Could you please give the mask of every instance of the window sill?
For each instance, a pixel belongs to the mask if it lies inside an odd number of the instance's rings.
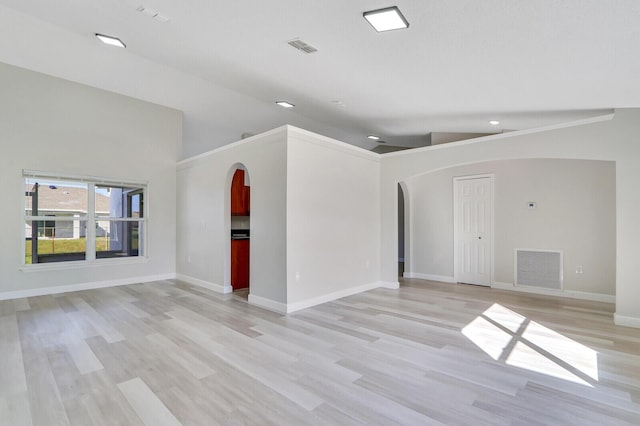
[[[148,263],[148,257],[139,256],[138,257],[126,258],[112,258],[98,259],[89,261],[85,260],[37,264],[33,265],[29,264],[21,265],[18,269],[23,272],[34,272],[62,270],[80,269],[107,266],[119,266],[133,264],[141,264]]]

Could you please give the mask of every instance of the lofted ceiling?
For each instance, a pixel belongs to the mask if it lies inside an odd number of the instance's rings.
[[[347,0],[238,0],[234,1],[194,0],[183,2],[164,0],[0,0],[0,61],[183,110],[184,114],[184,156],[189,156],[238,140],[243,133],[257,133],[288,122],[371,150],[376,144],[365,137],[370,134],[380,135],[388,144],[411,147],[423,145],[430,132],[459,132],[490,133],[543,126],[595,116],[614,108],[640,107],[640,0]],[[399,7],[410,24],[409,29],[378,33],[362,18],[362,12],[394,5]],[[128,45],[125,50],[101,44],[93,33],[101,33],[119,37]],[[286,44],[297,37],[319,50],[308,55]],[[165,23],[137,10],[141,5],[169,19]],[[297,106],[287,111],[273,103],[277,100],[288,100]],[[497,127],[487,123],[493,119],[501,121]]]

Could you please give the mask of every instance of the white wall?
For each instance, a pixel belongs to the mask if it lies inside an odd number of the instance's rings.
[[[289,127],[287,156],[288,163],[287,182],[287,302],[295,308],[330,295],[338,296],[360,291],[367,286],[371,288],[379,286],[379,176],[380,168],[378,155],[298,129]]]
[[[238,162],[246,167],[251,185],[250,290],[251,296],[286,305],[286,160],[286,127],[281,127],[181,162],[178,166],[178,187],[177,206],[178,210],[177,271],[179,278],[211,287],[220,291],[230,291],[230,188],[234,167]]]
[[[410,236],[411,243],[405,255],[405,277],[428,278],[437,280],[450,281],[453,277],[453,230],[452,183],[448,180],[447,175],[434,174],[425,175],[420,179],[407,179],[404,183],[410,203],[410,207],[405,214],[409,220],[405,220],[405,234]]]
[[[178,249],[177,272],[179,278],[226,292],[231,291],[229,284],[230,235],[229,192],[232,170],[238,164],[245,165],[251,184],[250,296],[248,302],[283,312],[289,312],[349,294],[380,286],[379,239],[380,234],[379,211],[379,157],[367,151],[290,126],[285,126],[178,163]],[[385,286],[397,285],[397,277]]]
[[[557,127],[535,131],[521,131],[424,148],[408,152],[386,154],[382,159],[381,216],[382,225],[381,238],[381,280],[392,279],[396,273],[397,228],[396,183],[417,175],[459,165],[505,159],[543,158],[603,160],[616,162],[616,323],[640,327],[640,266],[640,252],[637,241],[640,236],[640,222],[637,218],[640,210],[640,192],[637,187],[640,180],[640,110],[636,109],[617,110],[614,118],[605,117],[601,120],[589,120],[566,127]]]
[[[3,195],[3,206],[0,210],[0,285],[0,297],[17,297],[24,294],[33,294],[59,291],[70,286],[92,286],[171,276],[175,270],[175,166],[181,152],[181,112],[174,110],[0,63],[0,191]],[[122,262],[115,266],[83,266],[73,269],[25,272],[19,269],[24,262],[21,246],[24,242],[22,169],[148,182],[148,262]]]
[[[514,248],[562,250],[564,261],[564,290],[611,295],[615,293],[615,163],[604,161],[529,159],[525,160],[497,161],[450,168],[408,179],[406,183],[412,194],[413,236],[412,269],[410,273],[454,278],[453,213],[453,177],[492,173],[494,177],[495,246],[494,261],[496,282],[514,284]],[[529,201],[537,202],[537,208],[533,210],[526,208]],[[574,273],[578,265],[583,267],[584,274]]]

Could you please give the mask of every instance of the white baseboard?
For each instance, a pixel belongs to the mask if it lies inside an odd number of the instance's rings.
[[[249,294],[248,299],[249,304],[253,305],[282,314],[287,314],[287,305],[283,303],[274,301],[266,298]]]
[[[181,274],[176,274],[175,277],[177,279],[185,282],[189,284],[195,285],[209,289],[219,293],[227,294],[232,292],[233,290],[231,286],[226,286],[206,281],[200,279],[185,275]]]
[[[345,297],[381,287],[395,289],[399,288],[399,283],[395,282],[385,282],[379,281],[354,287],[337,291],[316,297],[292,303],[287,304],[287,313],[295,312],[296,311],[336,300]]]
[[[616,304],[616,295],[609,295],[597,293],[586,292],[565,290],[562,294],[566,296],[566,297],[570,297],[578,299],[595,301],[602,302],[611,303]]]
[[[495,282],[491,287],[491,288],[536,294],[563,297],[609,303],[615,303],[615,296],[597,293],[586,292],[570,290],[559,290],[541,289],[533,287],[517,286],[511,283]]]
[[[443,276],[439,275],[427,274],[412,272],[404,272],[402,277],[409,278],[422,279],[426,280],[442,282],[447,283],[454,283],[456,282],[453,276]]]
[[[6,300],[64,293],[102,288],[113,287],[140,283],[174,279],[176,274],[164,274],[160,275],[135,277],[113,280],[92,282],[75,284],[49,287],[45,287],[15,291],[0,292],[0,300]]]
[[[614,322],[616,325],[636,328],[640,328],[640,318],[636,317],[625,316],[615,313],[614,316]]]
[[[399,289],[400,285],[398,281],[393,282],[387,281],[380,281],[378,287],[392,289]]]

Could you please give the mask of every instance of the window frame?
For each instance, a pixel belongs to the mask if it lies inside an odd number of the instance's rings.
[[[147,244],[149,228],[148,224],[149,210],[148,196],[149,192],[149,186],[147,181],[114,179],[91,176],[83,176],[28,170],[23,168],[21,179],[22,216],[21,247],[22,257],[20,269],[24,271],[50,269],[70,269],[91,266],[98,266],[111,263],[139,263],[148,261],[148,253]],[[85,258],[81,260],[67,260],[30,264],[26,264],[26,240],[24,230],[25,225],[34,221],[77,221],[86,223],[85,242]],[[87,192],[87,213],[74,216],[47,216],[43,215],[33,216],[26,213],[33,210],[27,208],[27,198],[25,189],[29,180],[40,180],[45,181],[52,180],[72,183],[85,184]],[[138,251],[136,256],[97,257],[96,244],[96,227],[99,222],[137,222],[139,231],[138,238]],[[131,188],[142,194],[140,217],[135,218],[106,216],[98,216],[96,209],[96,187]]]
[[[116,222],[123,223],[138,223],[138,233],[141,229],[143,233],[143,239],[138,238],[138,254],[134,256],[130,255],[116,258],[128,258],[141,256],[140,251],[144,254],[146,247],[146,242],[144,238],[146,234],[145,210],[146,187],[138,184],[114,184],[110,183],[107,185],[93,183],[93,191],[89,190],[92,194],[93,198],[93,224],[92,228],[94,235],[93,254],[96,259],[103,259],[114,258],[110,256],[100,256],[99,252],[96,248],[97,236],[95,233],[100,222],[109,222],[111,230],[111,224]],[[96,192],[96,187],[107,187],[111,189],[117,188],[123,190],[123,194],[127,199],[127,203],[126,212],[124,217],[110,216],[99,216],[97,213],[95,196]],[[129,217],[131,210],[130,197],[134,195],[140,195],[141,207],[140,216],[136,217]],[[127,252],[131,251],[131,227],[122,231],[126,234]]]

